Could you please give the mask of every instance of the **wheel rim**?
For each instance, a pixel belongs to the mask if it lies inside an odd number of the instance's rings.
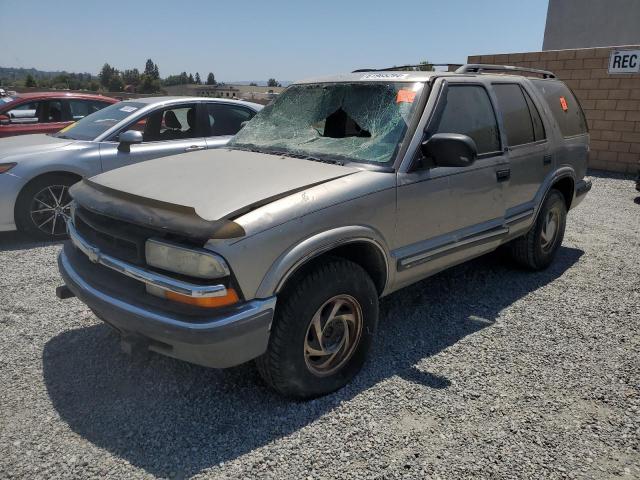
[[[550,209],[546,214],[541,232],[541,244],[543,252],[547,252],[553,248],[560,228],[560,208],[556,206]]]
[[[362,310],[358,301],[349,295],[337,295],[326,302],[318,309],[312,318],[306,333],[304,345],[304,356],[306,365],[310,372],[317,376],[326,376],[331,375],[340,369],[352,356],[357,347],[361,336],[363,323]]]
[[[55,236],[64,235],[66,232],[66,223],[70,216],[70,209],[72,201],[68,191],[68,186],[64,185],[51,185],[37,192],[32,199],[30,207],[30,216],[33,223],[39,230],[48,235]]]

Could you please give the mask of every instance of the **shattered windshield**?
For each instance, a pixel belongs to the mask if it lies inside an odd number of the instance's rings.
[[[332,83],[295,85],[290,87],[246,125],[227,145],[232,148],[244,148],[271,153],[299,156],[328,161],[350,161],[384,163],[391,161],[395,151],[405,134],[415,112],[424,84],[420,82],[412,83],[392,83]]]

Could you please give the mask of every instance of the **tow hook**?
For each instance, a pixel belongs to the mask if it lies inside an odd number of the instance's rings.
[[[65,285],[61,285],[63,286],[58,286],[56,289],[56,296],[60,299],[64,300],[70,298],[75,297],[75,294]]]

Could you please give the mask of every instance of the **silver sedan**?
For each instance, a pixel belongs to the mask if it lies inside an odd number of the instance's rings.
[[[262,105],[242,101],[183,97],[155,97],[125,101],[112,105],[90,115],[53,135],[27,135],[0,139],[0,231],[21,230],[40,238],[57,238],[65,235],[71,200],[67,188],[82,178],[127,165],[161,157],[222,146],[249,120],[261,109]]]

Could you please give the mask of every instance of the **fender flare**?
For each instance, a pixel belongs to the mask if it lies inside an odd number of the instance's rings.
[[[389,250],[381,234],[371,227],[358,225],[340,227],[314,234],[292,246],[276,259],[265,275],[256,293],[256,298],[265,298],[277,294],[295,271],[312,259],[337,247],[351,243],[362,242],[368,243],[374,246],[384,258],[386,272],[384,292],[391,283],[390,277],[392,273],[389,262]]]
[[[574,190],[571,202],[575,199],[575,193],[576,177],[574,169],[570,167],[561,167],[554,172],[553,175],[549,176],[543,185],[543,187],[539,189],[535,203],[535,213],[533,217],[532,225],[536,223],[541,208],[553,185],[559,180],[570,177],[574,185]]]

